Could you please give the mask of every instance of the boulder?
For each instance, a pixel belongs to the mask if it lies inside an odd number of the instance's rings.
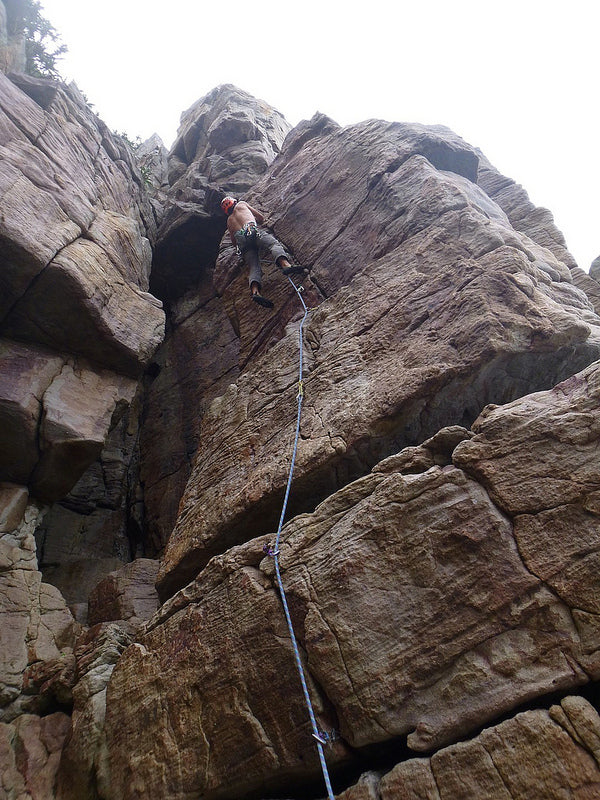
[[[158,569],[158,561],[140,558],[109,574],[94,587],[89,597],[89,624],[94,625],[98,623],[120,620],[124,621],[137,628],[145,621],[151,618],[158,608],[159,602],[155,587],[156,576]]]
[[[4,336],[87,357],[110,369],[136,375],[149,359],[163,337],[164,317],[160,302],[147,293],[154,220],[151,208],[141,186],[141,177],[125,144],[116,141],[75,90],[45,79],[0,75],[1,154],[0,183],[2,187],[0,252],[6,264],[1,277],[0,331]]]

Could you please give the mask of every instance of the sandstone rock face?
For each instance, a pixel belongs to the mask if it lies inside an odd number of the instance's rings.
[[[265,171],[278,153],[290,127],[286,120],[272,107],[227,83],[216,88],[183,113],[177,138],[168,157],[170,187],[159,232],[150,287],[156,296],[170,301],[182,295],[195,285],[202,274],[213,269],[221,237],[225,229],[225,219],[219,204],[224,194],[240,195],[247,191]]]
[[[565,797],[594,798],[600,791],[600,775],[597,744],[600,731],[600,719],[596,711],[582,698],[569,697],[548,711],[527,711],[496,727],[485,730],[476,739],[451,746],[441,750],[429,759],[414,759],[401,764],[382,777],[372,774],[363,776],[360,782],[340,795],[339,800],[453,800],[460,797],[465,800],[530,800],[534,798],[554,800]]]
[[[503,212],[473,181],[477,176],[477,156],[471,148],[447,130],[373,122],[323,133],[320,119],[314,137],[305,130],[300,148],[292,141],[256,189],[256,205],[273,210],[268,221],[301,263],[310,267],[311,305],[329,296],[311,311],[305,327],[306,370],[303,421],[290,513],[314,508],[320,500],[401,447],[417,443],[447,424],[469,425],[487,403],[505,401],[556,382],[600,355],[600,321],[586,296],[572,284],[569,269],[548,250],[514,229]],[[260,312],[236,320],[246,353],[260,351],[222,397],[214,402],[202,420],[199,447],[175,531],[170,539],[158,579],[162,598],[188,582],[212,555],[237,542],[275,526],[289,466],[298,355],[297,301],[290,286],[271,272],[265,276],[264,291],[275,300],[287,327],[282,339],[273,333],[265,341]],[[240,286],[229,280],[231,255],[226,247],[214,273],[225,299],[229,290],[241,294]]]
[[[597,363],[554,388],[487,411],[473,424],[474,436],[454,428],[379,464],[371,473],[335,493],[310,514],[297,515],[283,529],[280,562],[288,601],[309,674],[320,725],[338,728],[341,738],[327,755],[333,769],[347,761],[346,743],[355,750],[407,735],[411,749],[429,751],[450,743],[531,699],[584,684],[600,675],[595,542],[598,532],[600,367]],[[173,795],[235,796],[242,782],[247,792],[268,784],[281,791],[290,772],[312,781],[316,765],[308,763],[310,732],[292,666],[270,558],[263,557],[264,536],[213,558],[196,580],[165,604],[138,642],[127,650],[115,668],[108,691],[108,747],[119,796],[134,797],[137,779],[159,796],[169,784]],[[543,727],[534,722],[528,734],[541,760],[545,751]],[[167,741],[159,741],[166,709],[178,723]],[[518,778],[526,788],[539,779],[535,774]],[[166,766],[159,779],[151,765],[157,761]],[[127,696],[134,684],[136,703],[128,709]],[[549,782],[557,769],[547,762]],[[460,796],[453,784],[445,796]],[[145,722],[139,732],[140,704]],[[582,774],[574,764],[572,777]]]
[[[154,239],[157,222],[141,187],[139,174],[125,144],[117,140],[88,108],[76,90],[48,80],[0,75],[1,163],[0,250],[3,266],[0,282],[0,356],[3,368],[0,389],[0,421],[4,439],[0,475],[4,480],[29,484],[34,495],[47,502],[63,497],[90,463],[97,459],[108,432],[133,397],[136,377],[150,358],[163,337],[164,316],[160,302],[147,293],[151,254],[150,241]]]
[[[155,589],[155,582],[158,569],[158,561],[140,558],[110,574],[96,585],[90,595],[89,602],[90,609],[88,618],[91,625],[112,620],[124,620],[135,626],[151,618],[159,606],[158,596]]]
[[[577,268],[548,212],[534,207],[521,187],[498,173],[483,155],[446,128],[373,121],[343,128],[321,113],[292,130],[275,110],[232,86],[220,86],[187,111],[170,156],[155,136],[134,153],[92,114],[75,88],[19,76],[0,77],[0,471],[0,770],[2,791],[15,800],[116,800],[322,796],[322,777],[269,549],[273,544],[289,470],[299,398],[302,412],[296,463],[278,559],[319,728],[336,734],[325,751],[337,794],[351,800],[597,797],[600,721],[590,704],[600,672],[597,581],[600,526],[600,323],[594,277]],[[276,303],[272,313],[249,302],[247,279],[226,236],[218,201],[225,192],[241,195],[267,213],[267,225],[311,273],[301,278],[307,317],[290,281],[265,262],[264,293]]]
[[[224,393],[228,384],[236,380],[241,365],[239,322],[222,301],[220,287],[214,280],[214,265],[226,224],[219,201],[227,193],[243,194],[259,179],[278,154],[290,126],[276,110],[231,85],[224,85],[210,92],[183,115],[179,134],[168,157],[171,186],[165,194],[151,281],[153,292],[169,303],[169,335],[154,359],[160,371],[148,390],[144,409],[145,423],[141,436],[141,476],[144,487],[145,521],[152,553],[161,553],[175,524],[179,502],[187,482],[199,435],[199,421],[210,400]]]
[[[118,624],[110,624],[94,625],[77,640],[76,651],[78,670],[78,678],[73,690],[74,703],[71,724],[71,734],[63,750],[56,781],[56,792],[51,796],[61,800],[81,800],[85,798],[117,798],[112,784],[107,757],[104,723],[106,706],[106,688],[116,662],[131,639]]]
[[[2,116],[2,225],[0,229],[0,253],[5,261],[1,284],[0,331],[6,338],[16,338],[85,357],[115,371],[135,374],[150,357],[161,340],[164,319],[160,304],[147,293],[151,253],[149,239],[154,223],[150,208],[135,183],[133,162],[124,143],[121,147],[74,92],[51,82],[20,77],[17,84],[0,74],[0,112]]]
[[[35,542],[33,534],[40,517],[40,508],[31,503],[23,512],[12,517],[18,522],[14,529],[0,533],[0,614],[2,621],[0,628],[0,721],[9,722],[25,712],[42,712],[57,701],[69,703],[72,683],[72,650],[78,628],[57,588],[42,581],[35,556]],[[3,508],[14,510],[18,486],[8,490],[5,486],[1,496],[10,500]]]

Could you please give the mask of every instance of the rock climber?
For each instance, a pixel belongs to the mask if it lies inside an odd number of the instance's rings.
[[[227,227],[232,243],[236,245],[249,271],[249,283],[252,300],[265,308],[273,308],[273,303],[262,295],[262,273],[260,259],[262,253],[269,253],[276,264],[281,270],[284,275],[299,274],[304,273],[304,267],[290,265],[284,246],[273,235],[263,229],[259,229],[258,225],[264,223],[265,219],[264,215],[244,201],[228,196],[221,201],[221,208],[227,216]]]

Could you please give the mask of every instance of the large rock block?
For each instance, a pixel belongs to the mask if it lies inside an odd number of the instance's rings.
[[[313,513],[296,516],[283,529],[280,558],[283,579],[321,727],[338,727],[341,737],[327,756],[334,770],[348,759],[345,743],[358,750],[406,736],[410,748],[426,752],[447,745],[537,697],[571,689],[600,678],[600,638],[596,589],[600,475],[596,453],[600,436],[600,367],[598,362],[557,387],[485,412],[474,425],[474,437],[455,427],[381,462],[372,472],[329,497]],[[116,784],[124,797],[133,796],[136,776],[157,781],[152,763],[164,765],[161,781],[170,782],[175,799],[194,792],[214,797],[238,792],[242,780],[237,765],[244,763],[244,791],[251,791],[267,782],[280,791],[290,773],[307,782],[314,778],[310,737],[276,591],[272,558],[262,558],[265,536],[213,558],[196,580],[164,604],[136,645],[127,650],[116,667],[109,686],[108,743]],[[545,752],[544,727],[534,722],[528,735],[539,759]],[[167,740],[159,738],[164,707],[178,723]],[[514,779],[526,786],[533,778],[524,773]],[[126,706],[134,684],[136,708]],[[139,710],[143,708],[143,732],[139,732]],[[556,770],[549,761],[550,783]],[[161,782],[151,790],[161,795]]]
[[[7,340],[0,340],[0,443],[0,475],[4,480],[29,485],[32,494],[43,501],[51,502],[65,495],[91,463],[97,459],[107,436],[133,398],[137,385],[134,379],[36,347]]]
[[[290,513],[312,509],[329,493],[369,470],[381,458],[426,438],[447,424],[469,425],[487,403],[505,401],[554,384],[600,356],[600,321],[586,296],[572,284],[570,270],[549,251],[513,228],[504,213],[470,178],[476,177],[477,157],[468,145],[444,130],[372,122],[308,139],[301,149],[284,152],[256,191],[260,206],[273,209],[273,227],[312,268],[312,279],[329,298],[312,310],[304,328],[305,361],[304,410]],[[203,417],[195,463],[158,578],[162,598],[188,582],[213,554],[275,525],[287,478],[297,390],[298,326],[283,299],[280,305],[288,325],[282,338],[273,337],[260,356],[254,353],[264,324],[257,314],[253,326],[239,327],[246,360],[241,376]],[[216,270],[229,275],[227,254]],[[265,293],[278,297],[269,279],[266,275]]]
[[[103,366],[130,374],[139,373],[163,338],[164,318],[160,302],[147,293],[151,256],[150,240],[155,236],[155,224],[148,198],[143,193],[141,177],[124,142],[119,142],[97,118],[74,89],[48,80],[16,76],[11,80],[0,74],[0,186],[3,190],[0,205],[0,254],[4,263],[0,283],[0,330],[4,335],[87,357]]]
[[[495,727],[484,730],[478,737],[443,749],[428,759],[413,759],[400,764],[382,777],[365,775],[363,780],[340,795],[340,800],[480,800],[559,800],[564,797],[594,798],[600,791],[600,771],[598,763],[597,738],[600,733],[600,720],[594,708],[581,698],[569,697],[548,711],[536,710],[525,712]],[[371,788],[371,794],[364,793],[367,786]]]

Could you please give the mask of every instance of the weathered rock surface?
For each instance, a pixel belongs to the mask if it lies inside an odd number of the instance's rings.
[[[286,279],[265,263],[264,291],[276,304],[272,313],[248,303],[247,280],[227,239],[218,203],[223,193],[241,194],[267,213],[267,224],[309,271],[302,296],[311,310],[304,328],[303,413],[296,469],[279,559],[319,726],[340,733],[326,753],[338,792],[369,768],[345,798],[590,798],[598,795],[599,720],[584,698],[566,697],[548,712],[543,707],[579,686],[592,699],[600,671],[598,572],[600,497],[600,340],[596,279],[578,269],[548,211],[533,207],[522,188],[500,174],[477,151],[446,128],[371,121],[343,129],[321,113],[291,131],[277,111],[231,86],[220,86],[187,111],[169,159],[156,136],[133,152],[92,114],[75,88],[19,76],[0,78],[0,356],[0,618],[0,760],[3,790],[16,800],[104,800],[319,795],[320,771],[270,558],[263,548],[272,543],[287,479],[297,406],[300,302]],[[164,316],[149,287],[166,301],[168,337],[158,350]],[[158,608],[155,555],[167,548],[157,583],[165,605]],[[406,759],[406,744],[424,757]]]
[[[111,135],[73,87],[22,75],[0,76],[0,213],[0,255],[3,265],[0,278],[0,323],[2,378],[0,383],[1,479],[29,485],[33,495],[44,501],[53,501],[65,495],[88,466],[97,459],[107,435],[134,395],[136,378],[162,339],[165,319],[160,302],[147,293],[152,241],[157,230],[153,212],[142,188],[140,175],[125,143]]]
[[[297,149],[293,140],[257,187],[256,204],[271,210],[270,223],[301,263],[312,268],[310,281],[329,298],[312,311],[305,326],[306,363],[305,402],[291,513],[314,508],[317,502],[401,447],[419,442],[447,424],[468,425],[488,402],[501,402],[553,384],[600,356],[600,321],[586,296],[572,284],[570,271],[553,254],[513,228],[502,210],[473,181],[477,176],[477,156],[471,148],[445,129],[372,122],[320,135],[322,121],[318,119],[316,135]],[[163,599],[190,580],[214,553],[275,526],[287,477],[298,359],[298,325],[291,321],[283,338],[274,337],[202,419],[198,452],[176,527],[168,543],[158,580]],[[290,286],[269,272],[263,290],[276,301],[286,322],[299,306]],[[244,350],[254,352],[265,317],[253,310],[253,321],[238,320]],[[224,275],[223,294],[227,296],[231,257],[226,249],[214,276]]]
[[[48,800],[54,796],[54,784],[63,746],[70,730],[71,724],[70,717],[60,711],[43,717],[32,715],[22,715],[12,724],[0,723],[0,764],[2,768],[0,775],[0,786],[1,796],[7,800]]]
[[[111,573],[94,587],[89,597],[89,625],[121,619],[136,627],[152,617],[159,607],[159,601],[155,586],[158,564],[155,560],[140,558]]]
[[[31,493],[43,501],[53,501],[62,497],[70,490],[83,472],[100,455],[106,438],[134,396],[137,384],[133,379],[107,370],[99,370],[86,363],[31,346],[0,339],[0,443],[0,474],[4,480],[29,485]]]
[[[157,297],[171,301],[195,286],[203,273],[212,272],[225,226],[225,220],[219,205],[224,193],[239,195],[247,191],[265,171],[279,152],[290,126],[280,113],[264,102],[229,84],[214,89],[183,114],[177,138],[168,156],[170,187],[158,236],[150,287]]]
[[[78,354],[116,371],[137,374],[162,340],[164,317],[159,303],[147,293],[154,219],[149,205],[135,179],[141,180],[126,145],[117,141],[73,90],[51,81],[15,76],[12,81],[0,74],[1,153],[2,221],[0,228],[0,253],[5,263],[1,278],[0,333],[7,338],[23,340],[64,352]]]
[[[297,515],[283,529],[280,562],[292,615],[310,676],[322,728],[337,727],[342,737],[328,757],[334,768],[348,758],[344,743],[358,749],[407,735],[410,748],[427,751],[448,744],[533,698],[581,685],[600,676],[600,632],[596,593],[600,476],[600,364],[596,364],[554,388],[487,411],[474,424],[475,437],[454,428],[381,463],[369,474],[332,495],[311,514]],[[282,790],[291,773],[312,780],[315,766],[309,763],[310,732],[295,677],[274,582],[272,559],[263,558],[264,536],[213,558],[198,578],[164,605],[139,641],[124,653],[109,684],[108,741],[114,779],[122,796],[134,796],[135,781],[154,781],[152,793],[160,795],[168,784],[175,798],[194,792],[207,796],[235,796],[243,777],[246,792],[267,783]],[[178,722],[167,741],[160,738],[165,711]],[[166,767],[159,779],[151,766],[158,761]],[[126,702],[134,685],[135,706]],[[144,722],[139,731],[140,706]]]
[[[55,797],[59,800],[82,800],[86,798],[118,798],[113,786],[108,761],[104,723],[106,707],[106,688],[115,664],[131,640],[127,633],[117,624],[107,623],[91,627],[78,641],[76,647],[78,678],[73,690],[74,703],[70,735],[63,750],[57,776]]]
[[[228,303],[225,308],[219,286],[213,280],[214,267],[226,221],[219,204],[225,193],[245,193],[260,178],[280,150],[290,126],[276,110],[235,87],[224,84],[203,97],[183,115],[178,137],[168,157],[171,185],[163,201],[164,209],[152,272],[152,291],[169,302],[169,336],[155,357],[157,376],[148,389],[145,405],[145,423],[141,437],[141,467],[148,537],[155,553],[161,553],[175,524],[179,503],[190,473],[192,459],[198,445],[199,421],[210,400],[224,393],[228,384],[236,380],[241,365],[239,324]]]
[[[24,511],[14,529],[0,533],[0,681],[0,721],[9,722],[25,712],[42,712],[56,703],[69,703],[72,683],[72,651],[78,628],[57,588],[42,581],[35,556],[35,542],[33,534],[40,517],[40,509],[32,503]]]
[[[596,711],[582,698],[566,697],[559,706],[553,706],[549,712],[541,710],[525,712],[495,727],[483,731],[477,738],[442,749],[430,758],[410,760],[399,765],[382,777],[373,773],[364,775],[361,781],[340,795],[339,800],[476,800],[559,800],[564,797],[595,798],[600,794],[600,773],[598,755],[598,738],[600,734],[600,719]]]

